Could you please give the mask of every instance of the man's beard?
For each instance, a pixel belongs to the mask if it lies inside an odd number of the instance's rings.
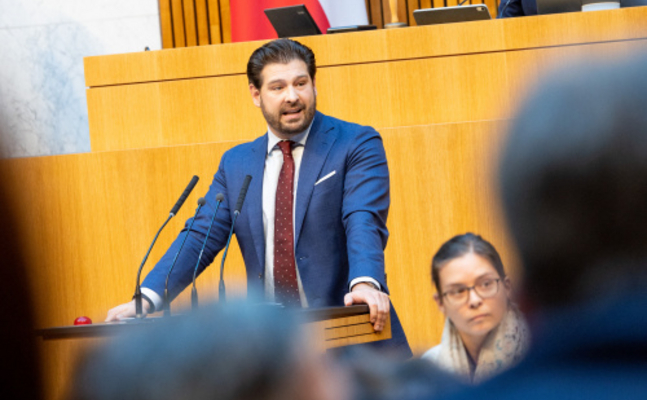
[[[266,121],[274,133],[289,136],[301,133],[305,131],[309,127],[313,120],[316,109],[316,97],[309,108],[300,102],[293,104],[293,105],[281,107],[281,109],[277,115],[269,113],[266,109],[262,101],[261,102],[261,110]],[[301,123],[297,125],[291,125],[289,126],[281,122],[281,118],[286,110],[293,110],[295,109],[299,109],[303,110],[303,115],[304,117]]]

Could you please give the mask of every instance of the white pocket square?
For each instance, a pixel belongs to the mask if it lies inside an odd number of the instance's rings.
[[[324,181],[328,179],[336,174],[336,171],[333,171],[331,172],[320,179],[315,183],[315,187],[316,186]]]

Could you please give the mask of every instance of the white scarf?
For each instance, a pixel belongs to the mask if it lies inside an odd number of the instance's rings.
[[[515,306],[511,306],[499,325],[490,332],[486,338],[480,351],[473,378],[471,376],[468,355],[458,331],[450,320],[446,319],[444,330],[440,344],[426,352],[422,357],[432,362],[437,366],[446,371],[457,375],[469,383],[478,384],[491,377],[500,373],[518,363],[525,354],[529,346],[530,336],[527,325],[522,315]]]

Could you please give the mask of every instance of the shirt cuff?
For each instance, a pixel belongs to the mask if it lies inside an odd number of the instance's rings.
[[[353,279],[350,283],[349,288],[349,292],[356,285],[360,283],[370,283],[374,285],[377,289],[377,290],[382,291],[381,285],[380,285],[378,281],[370,277],[360,277]]]
[[[163,306],[163,300],[157,293],[152,290],[148,288],[142,287],[141,290],[142,294],[147,296],[153,303],[155,310],[162,310]]]

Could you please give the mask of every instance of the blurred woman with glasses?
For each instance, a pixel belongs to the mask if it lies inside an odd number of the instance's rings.
[[[445,325],[440,344],[426,352],[423,357],[441,368],[457,375],[467,382],[475,384],[495,375],[517,363],[526,352],[529,342],[529,333],[525,320],[517,308],[510,300],[511,284],[505,273],[499,254],[491,244],[479,236],[469,233],[452,238],[442,245],[432,260],[432,279],[437,292],[433,297],[446,318]]]

